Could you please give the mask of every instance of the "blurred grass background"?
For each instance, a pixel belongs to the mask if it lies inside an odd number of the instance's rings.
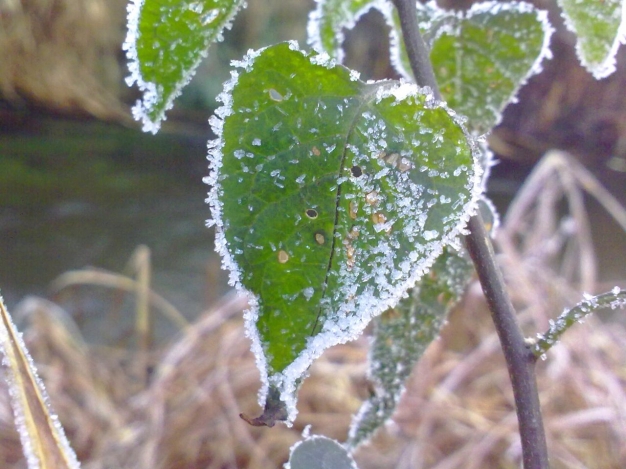
[[[257,377],[240,324],[241,299],[226,296],[226,279],[212,250],[212,233],[203,226],[210,213],[203,202],[207,189],[200,180],[207,173],[206,142],[211,136],[207,122],[233,59],[240,59],[246,50],[293,38],[305,43],[305,25],[312,1],[250,0],[221,44],[215,45],[156,136],[141,134],[128,109],[139,96],[122,81],[127,73],[121,45],[125,34],[125,0],[0,0],[0,289],[22,326],[60,417],[85,467],[278,467],[306,423],[328,436],[343,438],[350,418],[367,391],[364,374],[365,340],[329,352],[315,367],[302,392],[300,417],[294,429],[249,429],[236,417],[240,411],[255,414]],[[476,284],[420,367],[397,420],[374,446],[363,450],[358,462],[367,467],[516,467],[519,453],[507,379]],[[534,165],[552,148],[564,149],[589,169],[622,204],[626,203],[626,57],[619,51],[617,73],[598,83],[577,64],[571,34],[560,28],[553,40],[554,59],[521,90],[519,102],[510,106],[488,141],[502,163],[495,167],[489,189],[496,204],[504,211]],[[542,391],[556,467],[626,467],[626,427],[624,397],[624,335],[622,313],[574,333],[541,368]],[[49,284],[63,272],[90,266],[135,277],[127,261],[139,244],[151,248],[151,288],[171,302],[193,325],[182,332],[153,308],[154,349],[140,350],[135,335],[135,297],[118,289],[76,285],[52,292]],[[563,274],[561,255],[549,256],[536,245],[554,240],[533,238],[533,246],[523,246],[523,233],[509,234],[518,251],[509,272],[513,279],[545,269],[545,284],[523,289],[517,300],[530,332],[545,327],[546,318],[577,299],[581,272]],[[585,198],[598,265],[597,291],[626,283],[626,235],[592,198]],[[381,16],[374,13],[366,15],[347,39],[348,65],[362,72],[363,79],[393,77],[386,54],[388,36]],[[21,452],[5,396],[0,398],[0,466],[22,467]],[[562,22],[553,0],[537,0],[558,27]],[[563,202],[551,208],[555,219],[568,214]],[[468,7],[469,1],[447,0],[445,7]],[[55,300],[52,304],[29,296],[33,294]]]

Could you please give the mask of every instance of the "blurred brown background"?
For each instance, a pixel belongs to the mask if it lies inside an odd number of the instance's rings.
[[[127,73],[122,45],[125,34],[125,0],[0,0],[0,291],[26,329],[26,338],[68,433],[85,467],[174,468],[278,467],[305,424],[312,423],[314,431],[343,439],[352,413],[368,393],[364,375],[365,339],[328,353],[314,368],[301,394],[301,417],[294,429],[252,430],[237,418],[238,411],[254,414],[258,379],[239,320],[243,300],[230,297],[216,303],[229,288],[212,249],[212,233],[203,226],[209,215],[202,178],[207,174],[206,142],[211,136],[207,122],[224,81],[229,78],[229,61],[241,58],[246,50],[293,38],[305,43],[305,25],[312,1],[250,0],[221,44],[215,45],[156,136],[142,134],[128,111],[139,95],[123,83]],[[519,452],[507,378],[477,284],[420,365],[397,420],[373,446],[360,453],[361,467],[517,467]],[[538,0],[558,29],[552,40],[553,59],[521,90],[518,103],[510,105],[488,142],[500,161],[489,184],[489,194],[504,212],[534,166],[551,149],[565,150],[584,165],[625,206],[626,195],[626,50],[619,50],[617,72],[598,82],[579,65],[574,52],[574,36],[564,30],[554,0]],[[609,322],[582,327],[540,367],[540,384],[555,467],[590,467],[618,469],[626,464],[624,327]],[[521,316],[530,332],[546,328],[548,317],[578,299],[581,275],[569,277],[553,267],[568,256],[546,253],[556,238],[536,240],[543,219],[504,231],[522,246],[514,256],[502,240],[499,248],[514,259],[507,268]],[[129,295],[88,285],[51,291],[51,282],[64,272],[89,266],[134,276],[136,266],[126,264],[139,245],[151,248],[151,287],[172,303],[194,326],[183,334],[157,313],[154,320],[155,349],[149,353],[150,369],[136,370],[147,358],[134,342],[134,304]],[[598,265],[598,290],[618,284],[626,288],[626,235],[591,196],[584,198]],[[360,70],[365,79],[394,77],[387,59],[387,33],[381,16],[370,12],[347,37],[347,65]],[[0,467],[21,467],[21,452],[4,393],[0,395]],[[69,315],[60,321],[52,305],[20,301],[32,293],[53,298]],[[568,213],[564,203],[554,204],[551,216]],[[442,1],[449,7],[469,7],[470,1]],[[148,384],[143,378],[154,368],[156,378]]]

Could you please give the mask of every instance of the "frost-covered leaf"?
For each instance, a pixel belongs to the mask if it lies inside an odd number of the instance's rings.
[[[409,293],[408,297],[403,299],[393,308],[388,310],[374,320],[374,339],[370,353],[369,366],[370,381],[374,384],[374,393],[363,405],[353,421],[349,435],[348,446],[355,447],[367,441],[392,415],[404,390],[406,380],[430,343],[435,339],[448,312],[461,296],[473,272],[472,264],[465,255],[446,249],[436,262],[428,274],[423,277]]]
[[[310,14],[307,29],[309,44],[320,52],[324,52],[339,62],[343,62],[344,54],[342,46],[344,41],[343,29],[353,29],[360,17],[374,7],[382,11],[390,10],[387,0],[316,0],[316,7]]]
[[[201,60],[206,57],[207,49],[212,42],[221,41],[224,28],[228,27],[239,8],[245,4],[245,0],[132,0],[128,7],[128,32],[124,46],[128,56],[131,75],[127,80],[129,86],[136,82],[143,93],[143,99],[137,103],[133,109],[133,114],[136,119],[142,121],[144,131],[157,132],[167,110],[171,108],[174,100],[180,93],[183,87],[189,82]]]
[[[604,78],[615,71],[615,55],[620,44],[626,40],[626,0],[557,0],[562,10],[567,27],[577,35],[576,49],[580,60],[584,67],[598,79]]]
[[[421,31],[431,52],[430,56],[441,93],[450,107],[468,118],[468,127],[477,133],[485,133],[499,122],[503,108],[513,100],[518,89],[529,77],[541,70],[540,65],[544,58],[550,57],[549,44],[552,29],[547,20],[546,12],[538,10],[528,3],[506,3],[490,1],[473,5],[466,13],[442,10],[433,1],[425,5],[418,2],[417,8]],[[401,30],[396,10],[388,17],[391,28],[392,62],[398,71],[406,77],[411,77],[411,70],[401,37]]]
[[[295,392],[312,361],[328,347],[355,338],[372,318],[397,302],[463,228],[480,192],[480,172],[474,143],[450,110],[432,98],[429,90],[398,82],[363,83],[353,78],[349,70],[298,50],[295,43],[284,43],[248,55],[220,97],[224,105],[210,122],[219,138],[210,144],[211,176],[205,180],[212,188],[209,200],[217,229],[216,244],[231,275],[231,282],[251,293],[252,310],[246,315],[246,325],[264,382],[262,399],[271,386],[279,390],[290,420],[295,417]]]
[[[8,387],[16,425],[19,434],[28,468],[33,469],[47,468],[62,469],[78,469],[80,465],[65,435],[57,416],[50,409],[48,396],[41,381],[37,375],[34,365],[20,334],[13,323],[0,296],[0,352],[2,353]]]
[[[289,461],[284,466],[285,469],[358,469],[354,460],[345,448],[336,441],[322,436],[313,436],[295,444],[291,449]]]

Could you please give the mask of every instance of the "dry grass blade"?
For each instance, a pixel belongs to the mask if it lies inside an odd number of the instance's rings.
[[[79,285],[96,285],[128,292],[134,293],[140,290],[137,281],[123,275],[100,270],[88,269],[69,271],[56,278],[50,287],[53,292],[57,292],[69,287]],[[147,293],[149,302],[156,308],[161,311],[164,316],[181,329],[186,328],[189,324],[183,315],[169,302],[161,296],[151,290]]]
[[[0,331],[0,344],[5,357],[4,362],[8,369],[6,375],[17,428],[19,432],[29,469],[55,469],[76,468],[80,467],[75,455],[71,448],[57,417],[52,412],[48,404],[48,399],[42,383],[37,376],[31,359],[20,335],[17,331],[0,296],[0,312],[1,316]]]

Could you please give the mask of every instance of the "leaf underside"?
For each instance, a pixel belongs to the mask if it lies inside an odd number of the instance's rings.
[[[284,466],[289,469],[357,469],[356,463],[348,451],[340,444],[335,440],[321,436],[312,436],[298,443],[292,447],[288,464]]]
[[[225,105],[219,112],[224,121],[212,120],[219,137],[209,154],[215,171],[207,181],[214,185],[209,200],[218,229],[218,246],[236,284],[253,294],[256,307],[247,315],[247,325],[262,375],[281,391],[281,398],[288,401],[289,416],[295,416],[294,394],[303,374],[326,347],[356,338],[371,318],[393,304],[419,278],[462,227],[478,191],[474,150],[467,133],[448,110],[414,85],[387,82],[368,85],[352,78],[349,70],[301,52],[294,43],[276,45],[250,55],[240,64],[244,70],[230,83],[221,98]]]
[[[472,262],[465,256],[447,248],[430,270],[409,293],[408,297],[403,299],[393,308],[388,310],[374,320],[374,339],[370,354],[369,376],[374,388],[374,393],[363,405],[352,423],[349,435],[348,446],[355,447],[369,440],[374,433],[390,419],[404,390],[406,381],[427,347],[438,335],[441,326],[451,308],[457,303],[470,279],[473,271]]]
[[[129,67],[131,74],[129,85],[137,81],[144,98],[133,107],[133,116],[144,123],[144,131],[157,132],[166,112],[171,106],[183,87],[189,82],[201,60],[206,57],[207,49],[211,43],[221,40],[224,28],[228,27],[238,9],[244,4],[244,0],[134,0],[130,6],[128,19],[129,29],[124,47],[130,60]]]

